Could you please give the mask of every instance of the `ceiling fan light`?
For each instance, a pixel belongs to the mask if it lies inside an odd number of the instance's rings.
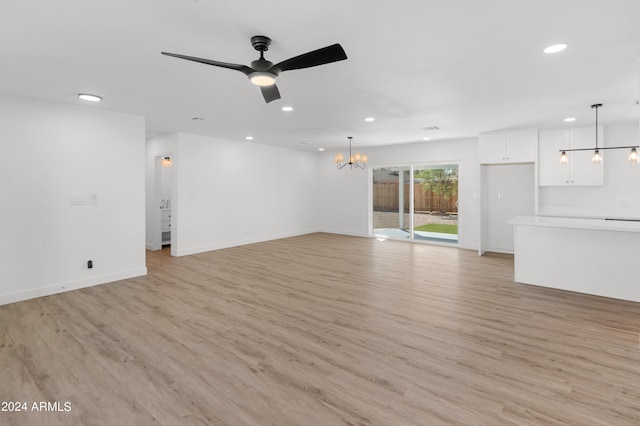
[[[249,75],[250,81],[254,84],[260,86],[269,86],[275,84],[275,77],[273,74],[266,72],[254,72]]]

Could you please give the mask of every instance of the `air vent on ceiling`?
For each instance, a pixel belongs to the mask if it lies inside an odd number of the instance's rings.
[[[424,127],[421,129],[428,131],[432,131],[439,130],[441,129],[437,126],[430,126],[426,127]]]

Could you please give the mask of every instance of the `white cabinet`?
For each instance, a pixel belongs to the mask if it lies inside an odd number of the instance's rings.
[[[162,241],[162,245],[166,245],[171,244],[171,209],[161,209],[161,223]]]
[[[480,134],[478,139],[479,141],[479,155],[481,164],[496,164],[531,163],[535,162],[536,156],[536,150],[538,134],[537,129],[526,129],[522,130],[511,130]]]
[[[595,148],[595,126],[542,130],[539,136],[539,186],[596,186],[603,185],[604,181],[603,164],[594,164],[591,160],[593,150],[567,152],[569,163],[561,166],[560,161],[561,149]],[[603,130],[601,126],[598,130],[598,138],[599,146],[603,146]]]

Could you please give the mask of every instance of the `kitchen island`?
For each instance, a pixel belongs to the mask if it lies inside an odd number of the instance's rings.
[[[640,302],[640,275],[638,269],[640,258],[640,221],[631,219],[608,219],[530,216],[517,216],[509,221],[514,227],[515,278],[517,282]]]

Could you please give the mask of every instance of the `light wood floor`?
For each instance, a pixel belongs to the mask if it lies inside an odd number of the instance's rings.
[[[71,412],[0,412],[0,424],[180,425],[201,424],[250,425],[304,425],[577,424],[593,425],[640,424],[640,304],[517,284],[513,282],[513,257],[504,255],[477,256],[476,252],[444,247],[322,234],[315,234],[172,259],[167,252],[148,252],[148,276],[0,307],[0,401],[55,401],[71,403]]]

